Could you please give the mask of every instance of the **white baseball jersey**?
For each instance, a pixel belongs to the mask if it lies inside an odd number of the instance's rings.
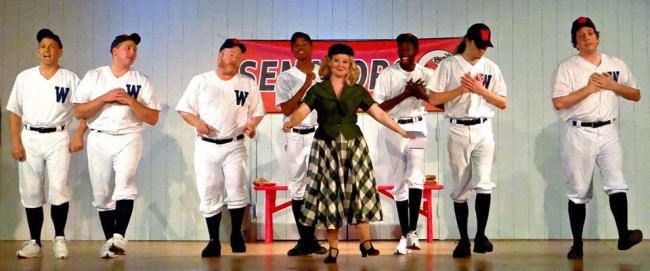
[[[283,72],[278,76],[275,87],[275,91],[276,97],[275,101],[277,108],[281,104],[288,101],[290,99],[295,95],[305,82],[307,75],[299,70],[297,66],[293,66],[293,67]],[[296,128],[307,127],[314,127],[317,123],[317,112],[313,109]],[[312,86],[316,83],[321,81],[319,74],[320,65],[315,64],[312,72],[316,75],[314,80],[312,82]],[[288,121],[289,117],[285,116],[284,121]]]
[[[603,189],[608,195],[627,191],[628,187],[624,178],[623,169],[623,154],[617,127],[613,123],[614,119],[618,116],[618,97],[612,90],[602,90],[589,96],[580,102],[570,107],[557,111],[562,123],[560,136],[562,165],[562,173],[567,185],[567,195],[570,200],[578,204],[588,203],[592,197],[593,189],[592,177],[595,167],[600,168],[603,176]],[[597,66],[590,63],[578,55],[572,56],[560,62],[553,77],[553,98],[566,96],[588,85],[588,80],[593,73],[600,73],[607,72],[620,84],[637,89],[635,80],[625,63],[617,58],[601,54],[601,63]],[[586,122],[592,122],[611,121],[612,123],[596,128],[573,125],[573,121]]]
[[[97,98],[115,88],[123,88],[134,98],[139,102],[150,109],[161,110],[160,104],[152,82],[147,76],[132,68],[126,73],[118,78],[114,75],[109,66],[105,66],[90,71],[86,74],[79,84],[78,90],[74,94],[72,98],[72,103],[87,103]],[[98,130],[108,134],[124,134],[141,132],[144,128],[144,122],[137,117],[128,105],[124,105],[116,103],[105,104],[93,117],[88,119],[88,127],[94,130]]]
[[[263,103],[259,89],[254,80],[246,76],[239,74],[235,75],[232,79],[225,81],[221,79],[217,76],[216,71],[211,71],[193,77],[177,105],[176,110],[199,116],[206,124],[214,128],[216,131],[207,136],[214,139],[221,138],[233,138],[241,134],[246,124],[250,118],[264,116],[264,110]]]
[[[241,74],[237,74],[229,80],[223,80],[219,78],[216,71],[210,71],[193,77],[176,107],[177,111],[189,113],[197,116],[216,131],[206,137],[213,139],[230,139],[231,141],[220,143],[208,142],[199,137],[195,140],[194,164],[198,192],[201,200],[200,209],[206,218],[221,213],[225,202],[230,210],[244,207],[249,203],[247,161],[248,153],[241,137],[244,127],[250,118],[264,116],[264,110],[260,92],[254,80]]]
[[[290,132],[286,134],[286,154],[285,158],[286,162],[289,195],[294,200],[303,200],[307,182],[306,178],[309,153],[315,132],[304,134]],[[293,97],[303,85],[307,76],[295,66],[279,74],[275,87],[276,99],[276,107],[287,101]],[[300,129],[311,128],[317,125],[317,112],[313,109],[300,124],[294,128]],[[322,81],[318,73],[320,65],[314,65],[313,73],[316,75],[311,85]],[[288,121],[289,117],[285,116],[284,121]]]
[[[632,74],[625,63],[620,59],[603,54],[601,54],[601,63],[597,66],[585,60],[577,54],[564,60],[560,63],[553,77],[553,98],[565,96],[587,86],[590,76],[594,73],[602,73],[607,72],[620,84],[634,88],[637,88],[636,82]],[[592,94],[579,103],[559,111],[559,118],[564,121],[573,120],[577,120],[585,122],[604,121],[611,120],[617,117],[618,113],[618,97],[612,90],[602,90],[597,93]]]
[[[466,61],[459,53],[443,60],[438,67],[431,81],[427,84],[427,88],[436,92],[445,92],[459,87],[462,83],[461,79],[464,74],[469,73],[473,76],[481,73],[484,77],[483,84],[486,89],[499,95],[505,97],[507,90],[504,79],[498,66],[490,60],[484,57],[480,59],[473,65]],[[445,104],[445,115],[450,118],[456,119],[479,118],[492,118],[495,113],[494,107],[485,100],[481,95],[473,93],[466,93],[453,99]]]
[[[53,127],[67,125],[72,121],[72,116],[73,105],[70,101],[70,99],[76,91],[79,80],[76,74],[68,70],[61,68],[56,72],[52,78],[47,79],[42,76],[38,67],[34,67],[21,72],[17,77],[8,101],[6,109],[21,117],[24,124],[36,127]]]
[[[70,201],[70,194],[67,184],[70,156],[68,148],[70,137],[67,130],[45,133],[23,129],[21,133],[21,137],[25,150],[26,160],[19,163],[19,189],[23,206],[30,208],[42,207],[46,202],[43,188],[44,172],[47,172],[48,180],[48,195],[47,200],[54,205],[59,205]],[[61,67],[50,79],[43,78],[38,66],[21,72],[17,77],[8,101],[6,109],[21,117],[23,124],[33,127],[42,128],[52,128],[71,124],[73,105],[70,100],[79,82],[77,75]]]
[[[381,104],[385,101],[393,98],[403,93],[407,82],[411,80],[414,82],[421,78],[425,83],[430,81],[434,71],[417,63],[414,70],[410,72],[403,70],[398,62],[384,69],[377,78],[377,82],[373,92],[373,97],[377,103]],[[413,97],[409,97],[404,100],[394,107],[388,112],[392,117],[398,119],[404,117],[414,117],[426,115],[425,101]]]
[[[376,176],[380,184],[394,184],[394,188],[391,192],[397,202],[408,200],[408,188],[422,189],[425,179],[424,168],[425,156],[424,149],[412,149],[408,147],[409,140],[391,131],[382,125],[378,131],[378,155],[375,163],[377,172]],[[434,71],[416,63],[414,70],[410,72],[403,70],[398,62],[383,70],[377,79],[377,83],[374,88],[373,97],[377,103],[382,103],[403,93],[408,80],[416,81],[421,78],[423,82],[429,82]],[[398,124],[407,131],[418,131],[427,136],[425,101],[410,96],[398,104],[388,112],[396,121],[410,119],[411,123]]]

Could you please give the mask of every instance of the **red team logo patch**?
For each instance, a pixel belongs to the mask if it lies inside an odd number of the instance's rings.
[[[487,29],[481,29],[480,31],[482,40],[485,41],[489,41],[490,39],[490,31]]]

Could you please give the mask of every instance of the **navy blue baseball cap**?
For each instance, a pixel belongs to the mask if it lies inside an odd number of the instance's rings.
[[[223,50],[227,48],[232,48],[236,46],[240,48],[242,53],[245,53],[246,51],[246,46],[237,39],[235,38],[229,38],[231,39],[226,39],[222,45],[221,46],[219,51],[221,52]]]
[[[128,34],[124,34],[116,36],[112,43],[110,48],[112,52],[112,48],[116,47],[121,43],[127,40],[131,40],[132,41],[137,45],[141,42],[141,38],[139,34],[135,33],[133,33],[129,35]]]
[[[583,16],[576,19],[572,24],[571,33],[571,37],[572,43],[575,48],[576,44],[576,35],[577,31],[581,29],[583,27],[588,27],[592,28],[598,35],[598,32],[595,25],[592,20],[588,17]]]
[[[491,41],[491,32],[490,28],[486,25],[482,23],[478,23],[471,26],[467,31],[465,37],[472,41],[474,41],[477,47],[480,48],[494,47]]]
[[[45,28],[38,31],[38,32],[36,36],[37,41],[40,45],[41,40],[45,38],[48,38],[53,40],[57,42],[58,43],[60,48],[62,49],[62,43],[58,35],[54,34],[51,30]]]

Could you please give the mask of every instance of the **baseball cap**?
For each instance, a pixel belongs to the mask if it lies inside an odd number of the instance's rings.
[[[413,44],[416,50],[420,49],[419,48],[419,42],[418,38],[414,35],[410,33],[404,33],[399,35],[398,35],[396,39],[396,42],[398,45],[403,42],[409,42]]]
[[[490,28],[486,25],[482,23],[478,23],[471,26],[467,31],[465,37],[475,42],[476,46],[480,48],[494,47],[491,41],[491,32]]]
[[[112,51],[112,48],[116,47],[121,43],[127,40],[131,40],[132,41],[137,45],[140,43],[141,39],[140,35],[136,33],[133,33],[129,35],[127,34],[117,35],[111,44],[111,48],[110,48]]]
[[[584,17],[584,16],[576,19],[572,24],[571,32],[571,36],[572,42],[575,48],[576,42],[576,35],[577,31],[581,29],[583,27],[589,27],[593,28],[593,30],[597,32],[597,30],[594,24],[590,18],[588,17]]]
[[[301,38],[305,39],[308,43],[312,44],[312,40],[309,35],[303,32],[295,32],[292,36],[290,41],[292,45],[296,42],[298,38]]]
[[[58,43],[60,48],[62,49],[62,43],[58,35],[54,34],[51,30],[45,28],[40,30],[39,30],[36,36],[37,42],[40,43],[42,39],[47,38],[51,39],[57,42]]]
[[[238,46],[241,50],[242,54],[246,52],[246,46],[237,39],[235,38],[228,38],[230,39],[226,39],[219,49],[220,52],[225,49],[228,48],[232,48],[236,46]]]
[[[334,55],[339,54],[345,54],[350,56],[354,56],[354,52],[352,48],[349,46],[345,44],[338,43],[329,47],[328,52],[328,56],[331,57]]]

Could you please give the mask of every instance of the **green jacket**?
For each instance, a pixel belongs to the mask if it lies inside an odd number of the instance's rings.
[[[309,89],[302,101],[312,110],[316,110],[318,113],[317,121],[319,126],[315,134],[315,139],[326,140],[333,140],[340,132],[348,140],[356,138],[363,135],[359,126],[357,126],[357,112],[360,107],[365,112],[374,104],[376,103],[365,88],[357,84],[350,86],[344,86],[339,100],[336,96],[329,80],[325,80],[316,84]]]

